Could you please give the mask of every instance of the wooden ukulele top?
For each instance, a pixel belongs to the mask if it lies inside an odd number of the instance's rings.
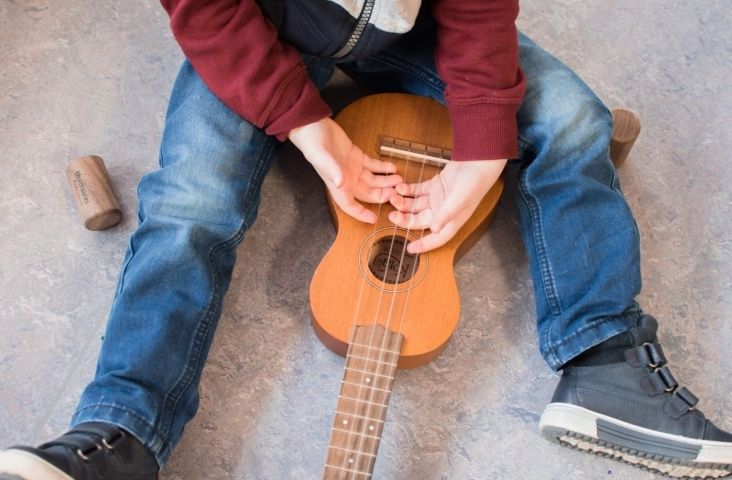
[[[380,242],[383,248],[382,258],[404,246],[400,239],[390,248],[393,233],[414,240],[423,234],[421,230],[407,232],[394,226],[388,219],[388,213],[395,209],[389,204],[363,204],[379,215],[376,225],[362,223],[345,214],[328,198],[331,214],[338,233],[336,240],[314,274],[310,292],[313,326],[320,340],[333,351],[345,357],[354,325],[380,324],[404,337],[398,368],[411,368],[428,363],[443,351],[457,323],[460,310],[458,293],[453,272],[453,265],[483,234],[491,221],[503,187],[502,176],[484,198],[473,215],[451,241],[442,247],[412,259],[407,256],[392,255],[392,260],[385,260],[374,253]],[[452,129],[447,109],[435,101],[427,98],[398,94],[382,94],[364,98],[350,105],[337,116],[336,121],[356,144],[369,156],[391,161],[397,165],[400,173],[409,183],[428,180],[442,168],[433,162],[423,162],[413,158],[408,161],[398,155],[380,154],[383,137],[402,140],[431,147],[424,152],[436,156],[453,148]],[[386,282],[373,274],[383,267],[405,270],[414,269],[409,280],[395,284]]]

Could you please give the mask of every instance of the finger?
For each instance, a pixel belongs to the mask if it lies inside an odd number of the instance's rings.
[[[401,212],[410,213],[418,213],[429,207],[429,196],[423,196],[415,198],[408,197],[404,197],[400,195],[395,195],[390,198],[390,203]]]
[[[370,157],[364,154],[364,167],[370,171],[376,173],[397,173],[397,166],[392,163],[378,160]]]
[[[429,227],[432,232],[436,234],[441,232],[443,230],[444,226],[455,219],[455,215],[451,205],[447,202],[445,202],[434,216],[431,223]]]
[[[399,227],[407,229],[416,230],[425,229],[429,227],[430,222],[432,219],[432,211],[428,209],[416,214],[404,213],[397,211],[390,212],[389,217],[390,221]]]
[[[360,179],[364,181],[369,187],[381,188],[394,187],[399,184],[403,182],[402,176],[397,175],[375,175],[371,172],[364,169],[360,175]]]
[[[384,203],[390,200],[394,196],[396,195],[394,188],[370,188],[360,181],[353,190],[353,193],[356,199],[366,202],[373,203]]]
[[[396,187],[397,193],[403,196],[417,197],[418,196],[428,195],[432,184],[432,179],[421,183],[417,183],[409,184],[404,183]]]
[[[455,234],[457,230],[453,224],[449,223],[442,229],[441,233],[431,233],[420,239],[412,242],[408,245],[407,249],[409,253],[414,254],[423,253],[440,247],[447,243]]]
[[[360,221],[372,224],[376,222],[376,214],[368,209],[351,197],[350,198],[344,195],[336,195],[332,190],[331,192],[333,199],[344,212],[350,216]]]

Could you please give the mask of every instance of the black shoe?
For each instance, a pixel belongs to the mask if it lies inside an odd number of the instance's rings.
[[[112,424],[93,422],[78,425],[64,435],[37,448],[23,447],[13,447],[0,453],[0,480],[157,480],[158,465],[155,458],[140,441],[127,432]]]
[[[618,335],[589,350],[567,364],[550,404],[545,408],[540,421],[540,429],[543,436],[553,442],[576,449],[626,462],[638,467],[675,478],[710,479],[732,477],[732,435],[715,427],[701,412],[695,409],[698,400],[688,389],[679,386],[666,365],[667,360],[656,337],[658,325],[656,319],[646,314],[641,320],[641,326],[629,332]]]

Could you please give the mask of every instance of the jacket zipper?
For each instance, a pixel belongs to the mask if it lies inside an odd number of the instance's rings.
[[[357,24],[345,45],[337,52],[330,57],[334,58],[342,58],[353,50],[363,33],[372,13],[375,2],[375,0],[365,0],[362,10],[359,16]]]

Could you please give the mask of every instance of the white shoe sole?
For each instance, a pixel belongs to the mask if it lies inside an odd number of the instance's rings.
[[[39,457],[23,450],[9,449],[10,450],[0,451],[0,480],[5,475],[10,479],[17,478],[20,480],[73,480],[73,479],[51,464]]]
[[[545,408],[540,421],[540,430],[543,436],[554,443],[597,455],[622,461],[641,468],[674,478],[713,479],[732,477],[732,443],[708,441],[663,433],[640,427],[574,405],[562,403],[552,403]]]

